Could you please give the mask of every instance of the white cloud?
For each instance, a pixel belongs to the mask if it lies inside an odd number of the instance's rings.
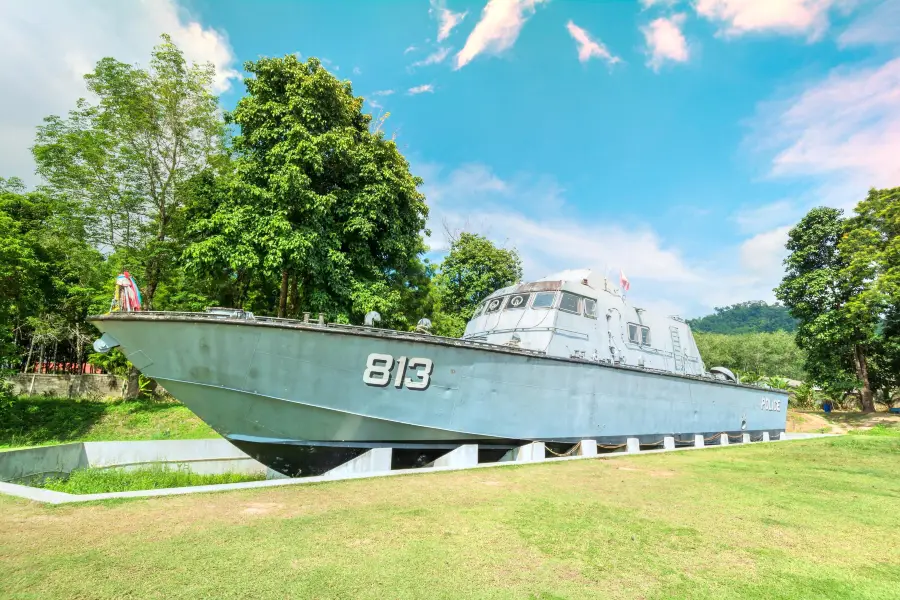
[[[485,52],[498,54],[512,47],[526,21],[534,14],[536,5],[547,0],[489,0],[482,12],[481,18],[469,36],[463,48],[456,56],[456,69],[462,68],[480,54]]]
[[[895,0],[885,0],[868,11],[861,15],[851,23],[838,39],[839,47],[845,47],[867,45],[881,45],[900,44],[900,3]]]
[[[772,115],[764,117],[759,136],[771,138],[781,148],[773,160],[772,174],[819,176],[838,183],[859,185],[858,196],[864,195],[866,188],[897,185],[900,180],[900,69],[900,57],[877,67],[835,70],[823,81],[816,83],[784,104],[784,108]]]
[[[770,280],[773,274],[780,274],[784,271],[782,261],[787,255],[786,242],[792,225],[787,225],[758,234],[743,242],[740,248],[740,262],[746,274],[763,280]]]
[[[452,48],[446,47],[441,47],[421,61],[414,62],[411,66],[416,67],[426,66],[440,63],[444,61]]]
[[[404,54],[408,54],[408,53],[416,51],[418,48],[414,45],[410,45],[404,50]]]
[[[340,70],[340,66],[335,64],[332,60],[327,58],[323,57],[319,59],[321,63],[331,70],[336,72]]]
[[[737,36],[745,33],[770,31],[779,33],[805,35],[812,39],[818,38],[829,26],[829,12],[835,8],[849,10],[857,0],[696,0],[694,8],[698,15],[720,24],[720,33],[729,36]]]
[[[650,8],[656,6],[661,6],[670,7],[677,3],[680,0],[641,0],[641,4],[644,9]]]
[[[744,207],[735,212],[731,218],[738,226],[739,230],[743,233],[755,233],[794,222],[799,217],[797,208],[795,203],[789,200],[781,200],[768,204],[751,207]]]
[[[590,266],[602,270],[606,264],[610,269],[622,267],[631,279],[642,278],[646,280],[689,282],[698,280],[698,276],[687,266],[677,252],[664,246],[655,233],[648,227],[630,229],[607,222],[595,223],[586,222],[574,215],[565,217],[573,211],[561,197],[563,190],[553,178],[522,174],[508,180],[501,179],[483,164],[469,164],[447,173],[431,165],[414,170],[425,178],[423,189],[431,209],[428,226],[433,232],[429,244],[433,250],[446,250],[447,244],[442,232],[445,223],[453,229],[461,228],[485,234],[497,242],[513,244],[521,253],[527,277],[536,278],[557,270]],[[548,218],[548,207],[552,207],[551,213],[564,216]]]
[[[34,167],[29,148],[33,144],[36,126],[49,114],[64,114],[74,106],[77,99],[88,94],[82,76],[92,70],[99,59],[109,55],[123,62],[148,65],[151,48],[157,44],[161,33],[169,33],[189,61],[212,62],[216,67],[215,92],[225,91],[240,74],[235,68],[235,58],[225,33],[202,25],[172,0],[133,2],[97,0],[74,3],[63,0],[33,0],[29,2],[0,2],[0,68],[8,84],[0,96],[0,176],[19,176],[31,184],[35,183]]]
[[[414,95],[425,93],[433,93],[434,89],[433,84],[425,84],[409,88],[408,93]]]
[[[606,61],[609,64],[614,64],[620,62],[620,58],[611,54],[602,42],[591,38],[590,34],[570,20],[566,26],[569,33],[575,41],[578,48],[578,60],[583,63],[588,61],[593,57],[599,58]]]
[[[665,61],[686,62],[690,56],[690,50],[681,29],[685,18],[685,14],[676,14],[669,18],[658,18],[654,20],[647,26],[641,28],[646,42],[649,55],[648,64],[654,71],[658,71]]]
[[[430,0],[430,6],[429,13],[436,15],[438,20],[439,26],[436,41],[441,42],[448,38],[454,28],[461,23],[467,15],[467,11],[460,13],[455,13],[446,8],[446,0]]]
[[[352,71],[354,73],[352,74],[358,75],[362,74],[362,72],[360,68],[358,67],[354,67]]]
[[[371,94],[373,96],[387,96],[391,95],[395,93],[395,91],[391,89],[385,89],[387,90],[382,90],[376,91]]]
[[[752,299],[773,300],[772,291],[784,272],[781,264],[788,227],[764,231],[732,247],[718,248],[713,258],[692,259],[665,241],[648,224],[626,225],[627,219],[586,219],[564,200],[565,191],[553,177],[524,174],[502,179],[485,165],[471,164],[449,171],[434,165],[414,165],[413,172],[425,179],[423,190],[430,208],[429,225],[432,235],[427,242],[434,252],[441,254],[447,250],[445,226],[452,232],[462,230],[480,233],[503,247],[515,247],[522,257],[525,279],[535,279],[563,269],[588,268],[607,275],[616,286],[620,267],[633,283],[629,296],[636,305],[685,316],[705,315],[714,307]]]

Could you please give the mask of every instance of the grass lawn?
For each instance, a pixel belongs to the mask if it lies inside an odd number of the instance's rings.
[[[44,481],[40,486],[46,489],[72,494],[88,494],[196,486],[265,480],[265,474],[222,473],[218,474],[198,474],[186,469],[173,468],[160,465],[154,465],[149,467],[131,470],[119,469],[88,468],[75,470],[66,477],[53,477]]]
[[[876,434],[551,464],[542,464],[177,497],[53,507],[0,496],[0,596],[7,598],[500,598],[766,598],[898,598],[900,587],[900,537],[895,516],[900,496],[900,430],[883,426]]]
[[[21,397],[10,405],[0,405],[0,449],[81,441],[110,441],[213,438],[219,436],[183,405],[171,399],[111,400],[74,399],[45,397]]]

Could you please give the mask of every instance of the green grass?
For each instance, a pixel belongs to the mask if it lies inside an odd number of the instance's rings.
[[[900,425],[896,424],[879,424],[865,430],[852,430],[848,433],[854,435],[880,436],[883,437],[900,437]]]
[[[0,596],[11,598],[348,598],[719,599],[895,599],[900,589],[900,541],[894,512],[900,498],[900,437],[871,434],[605,459],[518,466],[175,497],[53,507],[0,496]]]
[[[0,448],[7,448],[42,445],[78,441],[110,441],[180,439],[197,439],[217,437],[216,433],[182,404],[170,399],[106,400],[41,397],[20,397],[8,404],[0,403]]]
[[[88,494],[208,485],[261,480],[265,478],[264,474],[252,475],[236,473],[212,474],[197,474],[185,469],[170,469],[161,465],[133,470],[89,468],[75,470],[66,478],[51,478],[44,481],[42,488],[73,494]]]

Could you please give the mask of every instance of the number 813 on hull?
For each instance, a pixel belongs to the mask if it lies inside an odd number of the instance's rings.
[[[367,359],[366,367],[363,374],[363,382],[368,385],[376,387],[387,387],[392,381],[394,387],[398,389],[405,388],[411,390],[424,390],[429,387],[434,366],[433,361],[427,358],[409,358],[402,356],[395,360],[393,356],[387,354],[371,353]],[[416,378],[406,376],[408,370],[412,371]]]

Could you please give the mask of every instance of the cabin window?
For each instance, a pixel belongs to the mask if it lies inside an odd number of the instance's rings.
[[[490,313],[497,312],[500,308],[502,304],[503,299],[504,298],[500,297],[489,299],[486,303],[485,313]]]
[[[583,312],[584,316],[591,318],[597,318],[596,312],[597,304],[595,300],[587,298],[583,298]]]
[[[628,323],[628,330],[629,342],[640,345],[650,345],[650,336],[649,327],[632,323]]]
[[[532,308],[551,308],[554,302],[556,294],[555,292],[541,292],[534,295],[535,296],[532,304]]]
[[[524,309],[527,305],[528,301],[530,297],[530,294],[514,294],[509,296],[506,305],[506,310],[517,309]]]
[[[573,294],[567,292],[563,292],[559,308],[561,311],[579,314],[579,297]]]
[[[485,303],[480,303],[476,308],[474,312],[472,317],[473,319],[479,317],[483,312],[485,308]]]

